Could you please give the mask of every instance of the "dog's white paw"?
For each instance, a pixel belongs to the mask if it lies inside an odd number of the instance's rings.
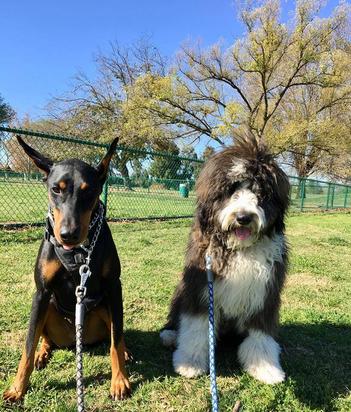
[[[163,345],[167,347],[171,347],[176,345],[177,334],[175,330],[174,330],[165,329],[160,332],[160,338]]]
[[[181,375],[188,378],[193,378],[206,373],[207,371],[207,362],[199,359],[197,360],[188,356],[187,354],[177,349],[173,354],[173,365],[176,372]]]
[[[271,385],[283,382],[285,379],[285,374],[283,370],[279,367],[269,364],[261,364],[263,365],[248,368],[247,371],[249,374],[258,380],[266,384],[271,384]]]

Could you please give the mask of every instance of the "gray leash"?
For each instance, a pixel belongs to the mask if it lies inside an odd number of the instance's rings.
[[[89,263],[90,265],[91,256],[101,230],[104,214],[104,209],[101,204],[98,215],[91,223],[89,227],[93,227],[98,220],[98,224],[89,248],[82,245],[79,246],[87,253],[86,263],[79,267],[80,281],[80,285],[76,287],[75,293],[77,298],[76,302],[75,317],[76,339],[76,382],[77,404],[77,408],[78,412],[84,412],[84,393],[83,370],[82,343],[84,318],[85,312],[85,307],[82,302],[86,294],[86,283],[91,274]]]
[[[77,408],[78,412],[84,412],[84,393],[83,370],[82,347],[83,324],[84,322],[85,308],[82,301],[86,294],[86,288],[85,284],[91,273],[88,265],[87,264],[80,266],[79,272],[81,277],[81,281],[79,286],[77,286],[75,294],[77,299],[76,304],[75,317],[76,339],[76,381],[77,403]]]

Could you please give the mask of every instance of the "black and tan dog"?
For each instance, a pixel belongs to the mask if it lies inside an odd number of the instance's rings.
[[[110,350],[112,371],[110,394],[113,399],[125,399],[130,393],[130,385],[125,368],[125,359],[128,357],[123,338],[123,316],[122,293],[120,279],[120,262],[109,228],[104,217],[103,208],[99,200],[103,185],[106,179],[111,158],[116,148],[117,139],[114,140],[105,156],[96,168],[76,158],[54,163],[26,144],[19,136],[18,139],[20,144],[39,169],[45,173],[52,216],[48,220],[45,237],[41,243],[35,267],[35,275],[36,291],[33,298],[28,334],[16,377],[10,389],[3,394],[6,401],[17,401],[23,397],[27,389],[33,367],[44,368],[54,347],[69,347],[75,344],[74,312],[76,299],[75,289],[80,280],[79,271],[79,259],[85,259],[81,244],[89,245],[100,222],[101,229],[91,256],[90,268],[92,273],[87,283],[87,292],[84,302],[86,309],[83,337],[83,344],[92,344],[110,337],[112,342]],[[40,337],[42,338],[40,350],[35,353]]]

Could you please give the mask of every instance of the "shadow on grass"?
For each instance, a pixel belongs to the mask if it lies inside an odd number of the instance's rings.
[[[335,410],[334,399],[348,395],[351,382],[351,329],[349,325],[337,325],[325,322],[313,324],[285,324],[280,330],[280,342],[283,348],[282,362],[287,375],[292,381],[295,394],[302,402],[314,408],[323,408],[323,410]]]
[[[289,386],[299,400],[310,408],[327,411],[336,411],[335,400],[340,397],[348,396],[351,383],[351,329],[349,325],[337,325],[325,322],[313,324],[286,324],[281,327],[278,340],[282,347],[281,361],[288,380],[284,385]],[[237,360],[237,347],[241,341],[236,341],[231,347],[226,341],[223,351],[219,350],[217,356],[218,365],[217,370],[219,376],[241,376],[243,372]],[[271,404],[272,410],[279,410],[279,405]]]
[[[138,379],[133,381],[133,391],[146,381],[157,379],[161,379],[167,376],[175,376],[172,366],[172,352],[162,346],[159,337],[159,332],[150,331],[150,332],[132,330],[128,330],[125,334],[126,345],[134,358],[128,364],[129,373],[137,375]],[[102,383],[111,378],[111,370],[110,367],[102,373],[91,375],[85,375],[84,379],[85,385]],[[99,345],[85,346],[84,352],[88,352],[91,356],[109,356],[109,343],[105,342]],[[61,390],[66,390],[76,388],[75,375],[67,381],[61,381],[57,379],[50,379],[47,386]]]
[[[286,385],[290,386],[298,399],[311,408],[327,410],[335,410],[334,400],[339,397],[346,396],[351,383],[351,327],[344,325],[335,325],[328,323],[320,323],[318,324],[286,324],[281,327],[279,341],[283,348],[282,357],[282,364],[288,378]],[[138,375],[138,379],[133,384],[133,389],[136,389],[146,381],[159,380],[171,376],[175,376],[172,366],[172,351],[161,345],[158,332],[148,331],[127,330],[126,335],[126,343],[133,355],[134,360],[129,365],[130,374]],[[220,345],[217,352],[217,374],[222,377],[241,376],[243,372],[237,361],[236,348],[241,341],[231,342],[227,340],[224,344]],[[85,381],[86,385],[105,381],[110,379],[110,369],[96,375],[86,376]],[[97,356],[108,356],[109,350],[109,345],[105,343],[96,347],[88,348],[89,354]],[[68,382],[59,382],[52,379],[49,384],[58,389],[71,389],[75,387],[75,381],[73,376]]]

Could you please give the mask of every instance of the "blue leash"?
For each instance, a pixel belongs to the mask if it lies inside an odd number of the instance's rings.
[[[214,315],[214,304],[213,281],[214,281],[212,269],[212,260],[211,256],[206,254],[206,270],[208,283],[209,297],[209,359],[210,381],[210,385],[212,404],[212,412],[218,412],[218,398],[216,378],[215,361],[215,338]]]

